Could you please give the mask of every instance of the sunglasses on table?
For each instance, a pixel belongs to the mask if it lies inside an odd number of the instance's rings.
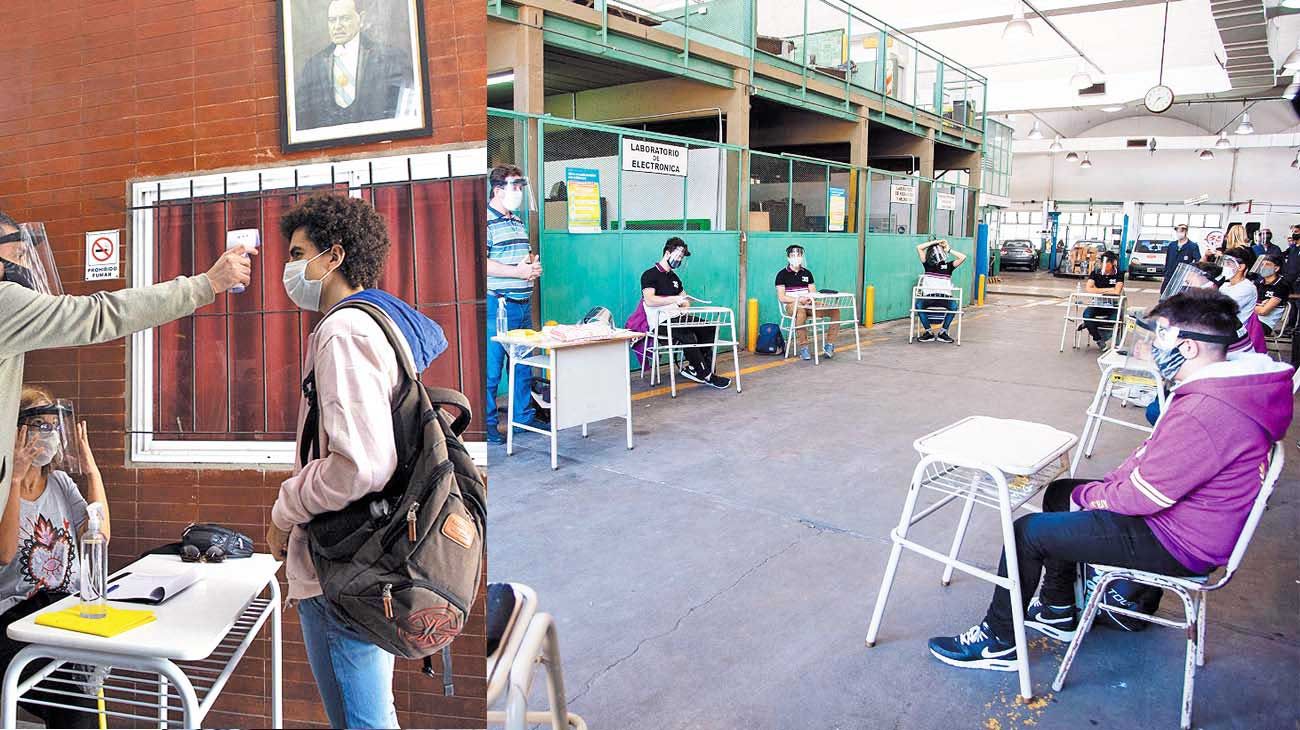
[[[224,550],[220,547],[215,545],[210,547],[202,553],[197,546],[191,545],[186,545],[182,548],[180,556],[182,561],[188,563],[220,563],[224,561],[226,556]]]

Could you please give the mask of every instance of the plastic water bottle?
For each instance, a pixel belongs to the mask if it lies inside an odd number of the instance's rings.
[[[498,303],[496,315],[496,332],[497,336],[503,336],[509,329],[505,298],[503,297],[498,297]]]
[[[87,505],[88,516],[87,525],[81,539],[80,592],[81,597],[80,614],[82,618],[98,619],[106,617],[107,611],[105,592],[107,576],[107,538],[102,531],[103,513],[103,503],[96,502]]]
[[[232,230],[227,232],[227,250],[241,245],[250,246],[255,249],[259,247],[260,243],[260,231],[257,229],[240,229],[238,230]],[[243,293],[247,287],[241,285],[237,285],[229,290],[230,293],[237,294]],[[244,258],[249,258],[249,254],[244,254]]]

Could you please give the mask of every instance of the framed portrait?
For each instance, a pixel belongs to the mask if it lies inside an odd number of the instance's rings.
[[[278,0],[280,20],[281,112],[282,148],[286,152],[430,135],[432,126],[425,47],[426,43],[422,0]]]

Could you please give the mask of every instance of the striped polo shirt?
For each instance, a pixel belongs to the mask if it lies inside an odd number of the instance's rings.
[[[530,252],[530,247],[527,229],[522,220],[512,215],[503,215],[488,205],[487,210],[487,256],[489,260],[508,265],[518,264],[526,259]],[[525,299],[530,297],[534,286],[529,280],[506,277],[487,276],[487,288],[490,293],[499,294],[515,299]]]

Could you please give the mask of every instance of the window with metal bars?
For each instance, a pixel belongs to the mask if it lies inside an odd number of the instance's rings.
[[[225,248],[227,231],[250,228],[260,230],[261,254],[253,258],[253,276],[245,292],[221,295],[193,315],[133,337],[130,366],[132,385],[130,416],[131,458],[135,462],[292,464],[303,355],[308,335],[323,315],[300,311],[287,297],[281,280],[289,244],[278,228],[281,216],[306,197],[322,194],[350,195],[370,201],[386,222],[392,246],[379,287],[410,304],[444,328],[450,347],[421,375],[424,383],[462,390],[474,404],[482,401],[484,243],[482,222],[486,201],[483,151],[476,154],[432,153],[240,172],[134,184],[130,266],[132,285],[143,286],[206,270]],[[482,441],[483,427],[476,416],[468,439]]]

